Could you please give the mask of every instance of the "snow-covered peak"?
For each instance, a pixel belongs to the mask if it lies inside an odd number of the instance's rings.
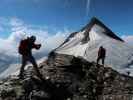
[[[91,28],[91,29],[89,33],[90,42],[91,41],[99,40],[103,38],[107,38],[108,36],[105,34],[104,34],[106,31],[104,28],[96,24]]]

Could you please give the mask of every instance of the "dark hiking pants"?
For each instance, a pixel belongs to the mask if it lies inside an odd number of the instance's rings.
[[[97,63],[98,65],[101,58],[102,61],[103,66],[104,65],[105,57],[98,57],[97,59]]]
[[[22,77],[23,77],[24,69],[27,63],[27,62],[31,62],[33,66],[35,71],[36,71],[37,76],[41,77],[41,75],[38,68],[37,64],[33,56],[31,55],[27,56],[22,56],[22,63],[19,76]]]

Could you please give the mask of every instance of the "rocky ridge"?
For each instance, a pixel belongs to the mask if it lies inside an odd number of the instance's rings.
[[[44,80],[41,80],[37,77],[36,77],[34,72],[31,66],[26,70],[25,75],[25,79],[23,80],[18,79],[17,76],[13,76],[6,78],[8,79],[1,80],[0,85],[0,96],[1,100],[132,100],[133,96],[133,78],[129,76],[121,74],[109,67],[98,65],[97,66],[95,62],[89,62],[80,57],[76,57],[68,55],[58,54],[51,52],[49,55],[48,60],[43,62],[39,65],[40,71],[42,73]]]

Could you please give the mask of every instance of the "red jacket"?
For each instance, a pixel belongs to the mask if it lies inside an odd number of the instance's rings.
[[[36,44],[33,42],[28,38],[29,39],[21,40],[19,47],[19,53],[22,55],[32,55],[32,49],[35,49],[33,48],[38,49],[41,47],[37,44]]]
[[[106,49],[102,47],[100,47],[98,53],[98,57],[105,57],[106,55]]]

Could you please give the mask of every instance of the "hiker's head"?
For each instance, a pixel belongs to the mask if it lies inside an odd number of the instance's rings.
[[[103,46],[100,46],[100,48],[103,48]]]
[[[30,39],[33,43],[34,42],[36,41],[36,37],[35,36],[31,36]]]

